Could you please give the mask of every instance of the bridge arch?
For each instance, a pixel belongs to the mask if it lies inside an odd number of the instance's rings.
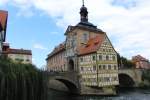
[[[119,81],[120,87],[134,87],[135,86],[135,82],[133,78],[129,75],[125,73],[119,73]]]
[[[68,88],[69,92],[69,93],[74,94],[78,94],[79,90],[75,83],[71,82],[70,80],[64,79],[54,79],[61,82],[62,83]]]

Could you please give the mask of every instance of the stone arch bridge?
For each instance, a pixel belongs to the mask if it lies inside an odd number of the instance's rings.
[[[69,71],[71,72],[50,72],[48,78],[49,76],[49,80],[56,80],[64,84],[68,89],[70,93],[77,94],[96,94],[98,93],[103,94],[102,91],[97,88],[89,88],[85,87],[80,84],[81,83],[79,74],[78,73],[74,71]],[[143,70],[139,69],[121,69],[118,71],[119,79],[120,87],[138,87],[142,81],[142,76]]]
[[[144,70],[140,69],[120,69],[118,74],[119,76],[119,81],[120,87],[139,87],[141,82],[142,82],[142,75]]]
[[[49,73],[49,81],[54,80],[60,81],[62,83],[68,88],[69,92],[75,94],[79,94],[80,90],[79,77],[77,72],[72,71],[70,72],[55,72]],[[59,83],[58,85],[60,85]]]

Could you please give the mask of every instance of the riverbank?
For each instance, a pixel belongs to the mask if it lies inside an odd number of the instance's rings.
[[[67,94],[64,92],[59,92],[54,90],[50,90],[49,93],[49,100],[149,100],[150,96],[150,94],[146,94],[149,92],[150,92],[150,89],[137,89],[133,88],[135,89],[131,89],[127,91],[124,90],[120,91],[119,95],[115,96],[83,96],[75,95]]]

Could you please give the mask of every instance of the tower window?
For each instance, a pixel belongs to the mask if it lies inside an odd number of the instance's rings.
[[[75,47],[76,46],[76,42],[74,38],[72,41],[72,46]]]
[[[86,33],[84,33],[83,36],[82,40],[84,41],[82,42],[87,42],[88,38],[88,34]]]

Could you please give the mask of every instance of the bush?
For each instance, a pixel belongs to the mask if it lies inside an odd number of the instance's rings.
[[[150,69],[148,70],[149,69],[145,70],[144,69],[142,76],[142,80],[146,80],[150,82]]]

